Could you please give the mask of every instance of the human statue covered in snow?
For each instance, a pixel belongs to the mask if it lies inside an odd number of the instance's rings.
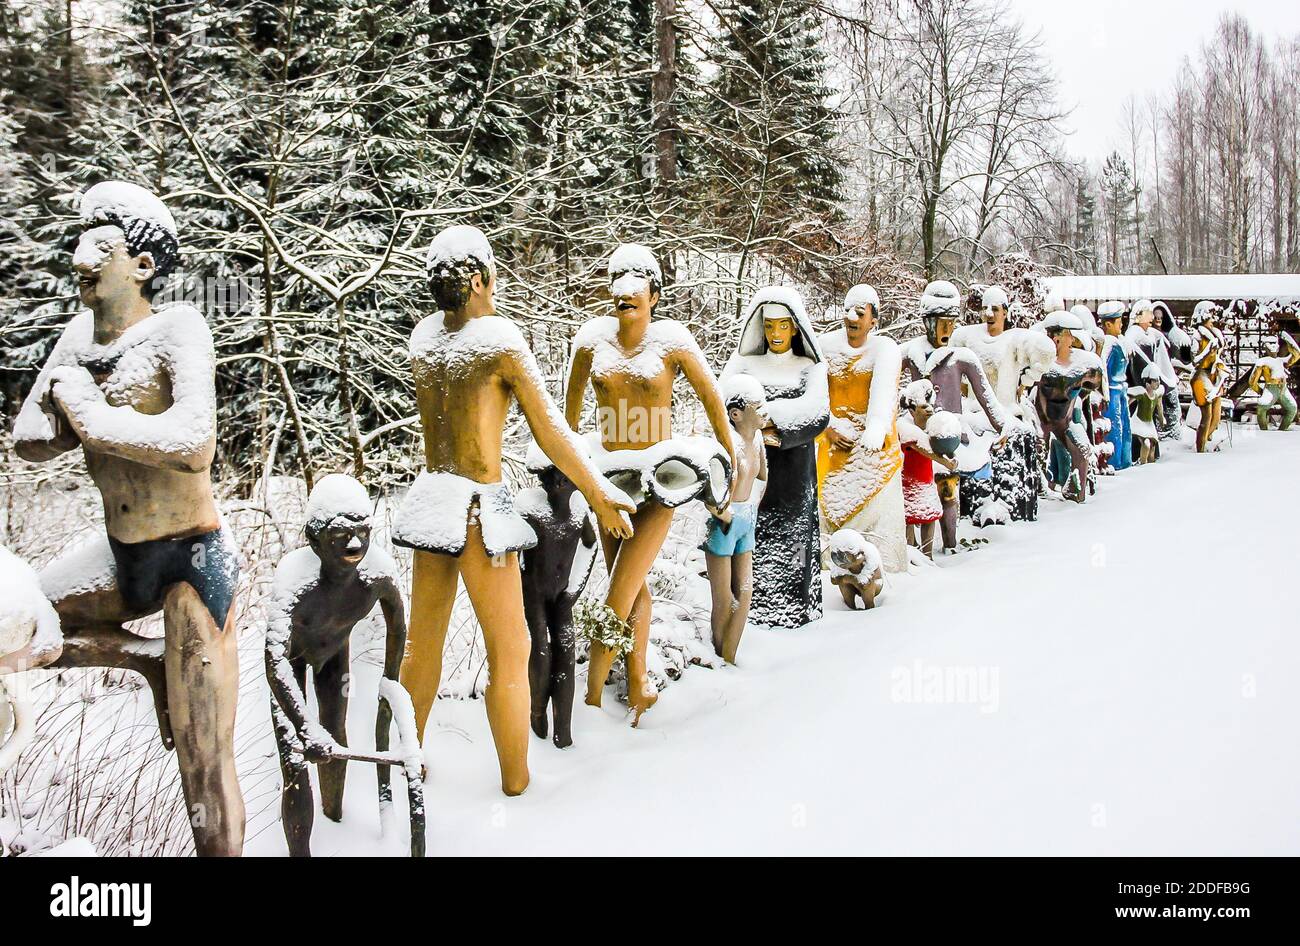
[[[623,655],[628,685],[628,702],[633,726],[659,697],[647,668],[652,600],[647,578],[669,530],[677,507],[698,498],[715,507],[727,503],[735,461],[731,430],[719,386],[697,342],[680,321],[652,318],[661,296],[662,274],[653,254],[644,246],[624,243],[611,254],[607,266],[613,314],[590,319],[575,335],[567,376],[565,414],[571,428],[579,429],[588,384],[595,394],[597,430],[586,437],[597,466],[616,483],[625,488],[636,503],[631,538],[602,526],[601,539],[611,578],[601,613],[583,627],[591,639],[586,703],[599,707],[614,659]],[[704,409],[713,437],[676,436],[673,427],[673,383],[679,375],[689,384]]]
[[[1155,365],[1162,387],[1162,397],[1166,399],[1158,418],[1162,430],[1169,429],[1171,422],[1168,415],[1172,413],[1175,425],[1181,423],[1181,409],[1177,400],[1178,378],[1171,358],[1169,341],[1164,333],[1154,326],[1155,306],[1150,300],[1144,299],[1134,303],[1130,310],[1129,324],[1124,336],[1129,357],[1128,374],[1130,388],[1144,386],[1147,367]],[[1173,394],[1172,405],[1169,399],[1171,390]]]
[[[1109,301],[1099,306],[1097,314],[1104,334],[1100,356],[1103,363],[1106,384],[1101,388],[1105,398],[1105,415],[1109,423],[1105,438],[1110,445],[1109,462],[1114,470],[1124,470],[1132,465],[1132,441],[1128,393],[1129,385],[1127,374],[1128,362],[1127,343],[1122,333],[1122,323],[1125,307],[1121,301]]]
[[[1192,337],[1178,323],[1168,305],[1162,301],[1152,302],[1153,328],[1164,336],[1169,359],[1173,374],[1178,383],[1173,386],[1166,385],[1159,432],[1160,440],[1181,440],[1183,416],[1179,393],[1183,380],[1192,376],[1195,370],[1192,361],[1195,344]]]
[[[956,470],[956,462],[952,455],[936,451],[927,432],[928,425],[936,414],[935,392],[930,381],[923,379],[908,383],[900,393],[898,431],[904,454],[903,483],[908,542],[929,558],[933,558],[933,541],[935,524],[943,518],[943,505],[935,484],[934,467],[935,462],[950,473]],[[953,414],[944,417],[955,419]]]
[[[540,738],[547,738],[549,708],[553,743],[561,749],[572,745],[572,713],[576,684],[576,636],[572,613],[590,573],[597,548],[596,524],[585,499],[574,485],[534,443],[526,454],[526,468],[538,478],[540,485],[521,492],[518,508],[537,536],[537,545],[520,553],[525,612],[532,641],[529,666],[532,731]]]
[[[42,655],[57,653],[62,644],[59,617],[41,589],[39,578],[29,564],[0,544],[0,776],[9,769],[34,736],[34,720],[31,707],[19,692],[10,692],[4,676],[11,672],[19,672]]]
[[[1281,407],[1280,430],[1289,430],[1297,412],[1296,402],[1289,388],[1290,371],[1300,360],[1300,348],[1289,333],[1283,332],[1281,337],[1286,347],[1286,355],[1282,354],[1278,338],[1269,338],[1264,341],[1263,353],[1257,357],[1248,378],[1248,387],[1259,396],[1256,408],[1256,417],[1259,430],[1269,430],[1271,409],[1276,405]]]
[[[1223,391],[1228,379],[1227,366],[1222,358],[1227,344],[1223,333],[1214,322],[1221,308],[1212,301],[1200,301],[1194,308],[1192,319],[1190,366],[1192,371],[1191,386],[1193,400],[1200,412],[1196,435],[1196,448],[1198,452],[1206,452],[1212,444],[1220,422]]]
[[[283,829],[291,856],[309,856],[315,808],[308,765],[316,762],[324,815],[334,821],[341,821],[347,762],[346,722],[351,670],[350,638],[354,627],[379,605],[386,625],[383,677],[396,687],[406,640],[405,616],[394,561],[371,541],[371,501],[364,487],[349,475],[331,474],[319,479],[308,498],[304,532],[308,544],[286,554],[277,565],[268,616],[265,650],[266,673],[271,693],[271,712],[283,780],[281,809]],[[393,710],[382,692],[374,739],[377,752],[388,751]],[[381,803],[391,796],[388,766],[381,766],[378,778]],[[309,668],[316,700],[315,719],[308,705],[305,690]]]
[[[749,302],[741,327],[737,347],[722,372],[723,383],[735,375],[747,375],[759,381],[764,391],[768,423],[764,429],[767,481],[759,507],[753,558],[754,591],[751,606],[752,623],[774,627],[797,628],[820,618],[823,612],[816,439],[829,423],[827,368],[800,295],[789,287],[767,287],[756,292]]]
[[[980,292],[981,323],[956,327],[949,344],[974,351],[1007,420],[1005,446],[991,454],[991,477],[984,480],[968,480],[963,486],[961,500],[963,512],[972,516],[986,503],[997,504],[998,509],[985,509],[984,519],[995,522],[1001,515],[1020,522],[1037,519],[1039,470],[1042,462],[1042,438],[1038,435],[1032,409],[1027,410],[1021,395],[1033,385],[1051,361],[1054,353],[1049,340],[1039,331],[1008,326],[1009,302],[1007,294],[1001,286],[988,286]],[[978,433],[987,434],[992,430],[984,416],[971,413],[969,421]]]
[[[829,539],[830,573],[832,583],[840,590],[843,601],[850,610],[857,610],[859,601],[863,610],[873,610],[885,587],[885,572],[882,559],[876,546],[859,532],[846,528],[834,532]]]
[[[711,594],[711,634],[715,653],[729,663],[735,664],[739,644],[749,616],[753,589],[752,565],[758,510],[755,494],[767,480],[766,453],[763,430],[768,423],[764,391],[757,379],[745,374],[732,374],[723,381],[723,395],[734,433],[736,474],[729,504],[725,507],[713,507],[703,547]]]
[[[1164,395],[1166,390],[1159,367],[1149,363],[1143,371],[1142,384],[1132,386],[1129,391],[1133,406],[1131,422],[1135,463],[1144,465],[1159,460],[1158,425],[1162,417]]]
[[[1085,502],[1089,485],[1089,461],[1093,448],[1087,436],[1080,401],[1081,394],[1096,389],[1104,383],[1101,360],[1086,348],[1088,336],[1080,319],[1072,313],[1059,311],[1048,316],[1041,325],[1056,349],[1055,359],[1039,380],[1035,403],[1044,432],[1052,438],[1052,449],[1059,451],[1066,459],[1053,465],[1054,483],[1060,487],[1065,498],[1081,503]]]
[[[238,688],[238,661],[233,603],[239,569],[237,549],[218,512],[209,471],[216,447],[215,359],[211,335],[202,315],[187,303],[155,308],[152,299],[179,259],[178,231],[171,213],[155,195],[129,182],[103,182],[83,193],[79,210],[84,229],[73,256],[83,310],[68,323],[18,415],[14,429],[15,451],[25,460],[41,463],[80,446],[90,475],[102,495],[106,533],[62,557],[41,572],[41,585],[62,619],[63,646],[18,656],[17,660],[60,667],[115,667],[140,672],[151,686],[163,743],[176,750],[186,804],[197,815],[190,820],[199,855],[239,855],[243,845],[245,814],[235,770],[234,727]],[[165,637],[145,638],[125,630],[124,624],[163,611]]]
[[[941,530],[945,551],[955,552],[958,546],[957,529],[960,483],[962,478],[988,479],[991,475],[991,451],[998,448],[1008,419],[975,353],[965,348],[952,347],[951,342],[961,308],[961,295],[951,282],[939,280],[928,283],[921,297],[919,307],[926,334],[903,344],[904,365],[911,380],[929,379],[933,385],[937,409],[957,416],[962,424],[961,444],[956,453],[957,471],[936,475],[936,484],[944,506]],[[992,432],[986,435],[977,433],[963,413],[963,385],[967,388],[982,412]]]
[[[1113,475],[1114,471],[1110,465],[1111,445],[1107,437],[1111,423],[1106,415],[1106,387],[1104,383],[1080,393],[1080,410],[1091,447],[1089,463],[1089,473],[1094,491],[1096,475]],[[1089,306],[1077,303],[1068,311],[1079,319],[1084,331],[1077,345],[1083,350],[1100,357],[1106,337]],[[1068,453],[1057,450],[1052,459],[1062,465],[1067,465]]]
[[[426,259],[428,284],[439,310],[418,323],[410,339],[410,354],[424,440],[425,467],[407,493],[394,522],[392,542],[414,549],[408,649],[400,679],[412,696],[420,740],[441,682],[443,649],[458,585],[462,580],[484,635],[489,673],[485,702],[501,770],[502,790],[510,796],[524,792],[529,780],[527,760],[531,706],[528,681],[530,638],[525,618],[518,553],[536,544],[536,534],[516,509],[509,485],[502,479],[502,443],[508,411],[516,402],[540,447],[587,498],[602,529],[621,538],[631,535],[629,498],[600,476],[548,393],[535,358],[517,325],[495,312],[496,262],[488,241],[480,230],[464,225],[446,228],[435,237]]]
[[[907,567],[902,476],[903,459],[895,422],[902,356],[896,341],[873,331],[879,318],[879,298],[873,286],[859,285],[850,288],[843,302],[841,327],[821,336],[818,342],[827,364],[830,423],[817,440],[821,509],[829,532],[850,528],[869,537],[889,572],[905,571]]]

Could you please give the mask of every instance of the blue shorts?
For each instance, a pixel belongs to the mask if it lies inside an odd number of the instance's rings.
[[[744,502],[730,504],[732,519],[728,525],[715,517],[711,516],[705,541],[702,547],[707,554],[723,557],[729,557],[752,551],[755,545],[755,532],[757,513],[756,505],[752,502]]]

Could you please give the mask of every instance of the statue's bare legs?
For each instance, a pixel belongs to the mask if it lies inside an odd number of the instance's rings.
[[[633,649],[624,657],[628,675],[628,698],[635,726],[642,714],[658,700],[657,690],[647,675],[646,662],[651,616],[651,597],[646,578],[671,526],[673,510],[649,500],[632,518],[635,534],[628,540],[615,539],[602,532],[601,537],[607,565],[611,575],[606,603],[621,620],[630,622],[634,637]],[[590,655],[586,701],[589,705],[600,706],[604,686],[615,656],[612,650],[593,642]]]
[[[443,647],[455,598],[458,576],[463,580],[482,629],[487,652],[489,680],[485,695],[488,718],[499,760],[502,790],[508,795],[519,795],[530,783],[527,759],[530,712],[528,665],[531,642],[525,619],[517,553],[508,553],[497,566],[485,550],[478,521],[470,521],[465,549],[459,557],[416,551],[408,651],[401,670],[401,681],[413,696],[421,739],[441,678]]]

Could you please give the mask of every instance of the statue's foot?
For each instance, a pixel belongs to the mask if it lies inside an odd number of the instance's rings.
[[[585,704],[591,706],[599,708],[602,704],[603,688],[594,692],[588,691],[584,698]]]
[[[545,739],[548,734],[548,721],[544,711],[540,714],[531,714],[530,723],[533,733],[539,738]]]
[[[553,742],[556,747],[562,749],[570,747],[573,743],[572,737],[570,731],[566,728],[562,729],[557,726],[554,733]]]
[[[629,690],[629,706],[631,718],[631,724],[634,728],[638,726],[642,715],[658,701],[658,690],[650,680],[646,679],[642,682],[638,698],[633,699],[633,694]]]

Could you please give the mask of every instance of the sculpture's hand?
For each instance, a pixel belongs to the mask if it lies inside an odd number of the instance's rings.
[[[950,472],[955,471],[957,467],[957,461],[952,457],[941,457],[936,458],[938,463]]]
[[[635,506],[626,495],[607,487],[602,489],[593,509],[602,530],[616,538],[625,539],[632,537],[633,529],[630,515],[636,511]]]
[[[303,744],[304,757],[311,762],[320,762],[329,761],[343,750],[326,731],[317,727],[312,727],[299,734]]]
[[[769,427],[762,430],[763,441],[766,446],[777,447],[781,447],[781,440],[779,435],[774,427]]]

